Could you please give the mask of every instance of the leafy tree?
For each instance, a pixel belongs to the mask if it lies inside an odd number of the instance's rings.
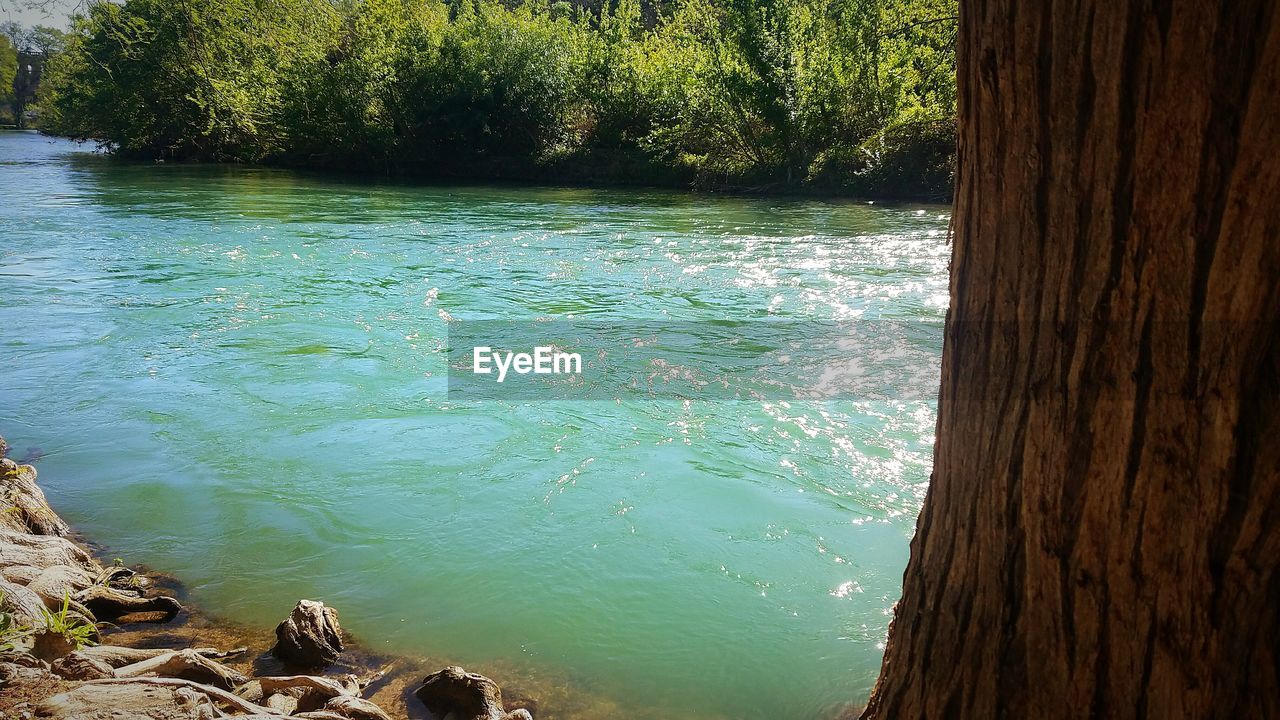
[[[0,36],[4,37],[12,48],[19,52],[26,52],[30,48],[32,37],[31,31],[15,21],[6,21],[0,24]]]
[[[14,115],[13,106],[14,98],[13,90],[17,66],[17,51],[7,37],[0,36],[0,101],[10,108],[10,115]]]
[[[579,68],[575,48],[579,27],[545,3],[528,3],[512,10],[489,0],[464,0],[451,8],[452,17],[439,34],[416,32],[401,55],[395,90],[403,132],[402,150],[407,161],[452,171],[464,166],[499,174],[511,172],[511,162],[524,169],[565,138],[571,98]]]
[[[131,0],[123,6],[101,1],[90,6],[88,15],[78,20],[66,50],[51,67],[50,127],[75,137],[101,140],[127,155],[224,160],[254,160],[269,157],[280,148],[281,136],[275,122],[280,104],[279,67],[308,46],[308,32],[317,24],[327,3],[304,0],[270,3],[251,0]]]
[[[285,152],[291,161],[302,165],[382,167],[396,155],[398,134],[391,90],[396,82],[397,58],[410,33],[445,22],[443,5],[435,2],[414,2],[410,0],[366,0],[325,16],[314,48],[287,68],[283,82],[282,122],[289,142]]]

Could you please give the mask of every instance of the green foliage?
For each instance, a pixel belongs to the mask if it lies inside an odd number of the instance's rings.
[[[287,140],[286,156],[293,163],[318,166],[344,166],[354,163],[377,165],[391,158],[396,149],[393,110],[389,105],[389,89],[395,79],[395,61],[406,36],[422,17],[405,0],[370,0],[348,7],[345,13],[327,12],[320,17],[316,43],[282,71],[283,103],[279,123]]]
[[[13,87],[17,66],[17,52],[13,45],[7,37],[0,36],[0,103],[11,105],[13,98]],[[9,113],[12,122],[12,108]]]
[[[65,43],[66,33],[56,28],[38,25],[27,28],[13,21],[0,22],[0,35],[17,51],[25,53],[37,54],[49,57],[61,51]]]
[[[94,638],[97,634],[96,626],[86,621],[79,614],[70,612],[70,600],[69,595],[64,595],[64,601],[59,611],[54,613],[42,609],[43,619],[43,628],[35,634],[60,638],[74,649],[96,644]]]
[[[45,126],[69,136],[100,140],[123,154],[146,157],[255,161],[419,175],[566,176],[617,181],[694,181],[705,186],[815,187],[869,194],[945,194],[950,180],[954,86],[955,0],[677,0],[656,16],[637,0],[613,0],[593,7],[583,2],[469,0],[130,0],[122,5],[93,2],[51,64]]]
[[[399,58],[393,95],[401,123],[400,150],[406,163],[443,169],[483,166],[500,174],[505,163],[524,168],[565,138],[566,121],[580,66],[575,53],[580,28],[547,5],[529,3],[510,11],[496,2],[464,0],[451,8],[451,21],[422,27],[405,47]]]
[[[59,29],[45,26],[35,25],[29,33],[29,40],[33,49],[46,57],[51,57],[59,53],[64,49],[66,40],[66,33]]]
[[[657,139],[686,154],[686,159],[704,171],[733,177],[782,178],[789,184],[807,179],[812,161],[822,150],[837,144],[856,145],[888,121],[884,91],[874,83],[876,56],[870,43],[875,25],[870,20],[875,4],[861,0],[821,3],[798,0],[732,0],[723,6],[700,0],[685,2],[670,23],[671,39],[665,52],[671,64],[686,63],[686,91],[678,118]]]
[[[43,66],[48,59],[61,52],[65,44],[66,35],[59,29],[38,25],[32,28],[26,28],[13,21],[0,23],[0,101],[7,105],[7,119],[20,127],[25,127],[28,113],[38,115],[41,109],[35,103],[39,94]]]
[[[273,3],[250,0],[133,0],[123,6],[104,1],[92,4],[86,17],[78,19],[64,52],[50,62],[47,129],[75,137],[104,140],[126,155],[222,160],[259,160],[280,151],[279,123],[281,70],[309,46],[308,34],[329,5],[323,2]]]

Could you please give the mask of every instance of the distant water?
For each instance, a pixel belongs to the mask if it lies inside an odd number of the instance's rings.
[[[540,708],[540,717],[603,718],[614,700],[639,718],[817,719],[866,696],[874,680],[929,470],[947,274],[947,207],[705,197],[646,191],[349,184],[259,168],[116,164],[72,144],[23,133],[0,133],[0,430],[21,453],[39,446],[41,480],[54,505],[87,534],[125,557],[177,575],[206,609],[247,623],[273,625],[300,596],[338,606],[345,626],[373,647],[441,658],[518,678],[530,689],[559,687]],[[448,401],[441,351],[450,318],[550,319],[569,317],[653,323],[754,318],[914,324],[926,380],[873,399],[737,402],[660,396],[608,402]],[[921,362],[872,345],[850,351],[862,372],[894,379],[901,364]]]

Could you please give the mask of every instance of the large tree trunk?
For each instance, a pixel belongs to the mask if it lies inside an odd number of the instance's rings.
[[[1280,4],[1272,0],[1201,0],[1174,3],[1127,0],[961,0],[959,173],[954,219],[954,252],[933,480],[919,522],[882,671],[864,718],[1280,718]]]

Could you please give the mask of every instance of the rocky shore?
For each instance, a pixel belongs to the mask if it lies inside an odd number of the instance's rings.
[[[276,629],[274,644],[243,630],[222,627],[206,618],[192,625],[192,612],[164,588],[163,578],[129,568],[119,561],[106,565],[72,535],[70,527],[50,507],[36,482],[36,470],[7,457],[7,444],[0,437],[0,718],[79,720],[139,719],[178,720],[309,718],[315,720],[400,720],[411,717],[444,720],[533,720],[528,708],[506,708],[497,682],[454,665],[431,672],[415,687],[388,684],[388,668],[373,668],[367,657],[344,662],[353,652],[339,624],[337,611],[319,602],[301,599]],[[237,647],[198,647],[194,644],[206,638],[248,641]]]

